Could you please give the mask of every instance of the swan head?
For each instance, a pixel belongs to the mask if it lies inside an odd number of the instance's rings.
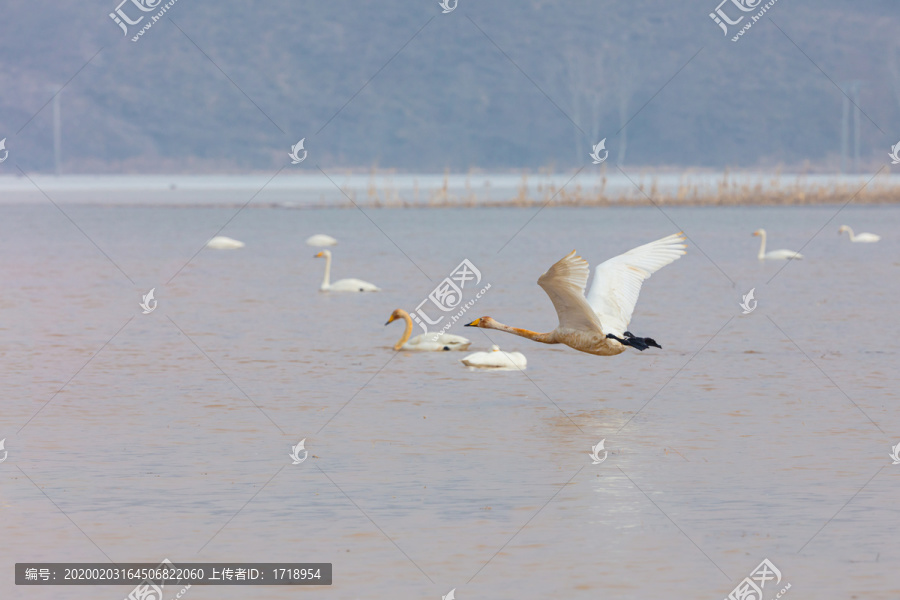
[[[842,234],[844,232],[849,230],[849,227],[845,225],[841,225],[838,231],[838,234]]]
[[[395,309],[390,316],[385,325],[389,325],[391,323],[396,320],[404,319],[404,318],[407,313],[401,309]]]
[[[482,317],[478,318],[471,322],[464,326],[469,327],[492,328],[492,325],[496,323],[491,317],[487,316]]]
[[[765,230],[763,229],[759,229],[752,233],[753,236],[762,236],[766,234]]]
[[[494,352],[499,352],[500,350],[499,346],[495,345],[492,345],[491,347],[491,351]]]
[[[330,258],[331,254],[329,250],[323,250],[314,255],[314,258]]]

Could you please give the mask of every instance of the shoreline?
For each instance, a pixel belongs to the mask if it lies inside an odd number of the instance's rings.
[[[837,205],[876,206],[886,207],[900,204],[900,195],[888,199],[877,197],[855,198],[850,201],[842,195],[828,198],[768,198],[757,201],[731,201],[722,198],[706,199],[694,199],[681,201],[662,198],[651,201],[646,199],[618,200],[601,199],[594,201],[567,202],[531,200],[523,202],[517,201],[494,201],[430,203],[391,202],[355,203],[350,202],[289,204],[277,202],[244,203],[236,202],[210,203],[164,203],[142,202],[122,203],[79,201],[55,203],[64,206],[111,208],[135,208],[198,209],[315,210],[392,210],[491,209],[495,208],[524,209],[547,207],[564,208],[641,208],[665,206],[670,208],[709,207],[752,207],[833,206]],[[44,201],[0,201],[0,207],[17,207],[50,204]]]
[[[561,206],[596,207],[661,205],[674,206],[780,206],[900,203],[900,176],[868,175],[790,176],[725,172],[714,175],[639,173],[606,175],[600,172],[579,181],[572,176],[521,174],[494,174],[478,176],[415,175],[402,178],[382,175],[337,178],[296,175],[269,179],[252,176],[206,177],[202,176],[104,177],[72,177],[0,178],[0,206],[55,202],[68,205],[206,207],[237,207],[303,209],[348,208],[477,208]]]

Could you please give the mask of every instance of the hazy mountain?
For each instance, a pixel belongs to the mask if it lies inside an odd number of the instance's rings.
[[[461,1],[453,12],[443,15],[437,1],[225,2],[179,0],[134,43],[130,39],[157,11],[142,13],[132,2],[153,4],[158,0],[128,0],[121,9],[133,19],[147,15],[125,35],[108,15],[117,8],[116,0],[73,3],[6,1],[0,32],[0,129],[12,159],[0,166],[0,173],[53,170],[53,93],[66,83],[60,97],[64,172],[270,171],[288,163],[290,146],[305,137],[309,157],[303,168],[393,168],[418,171],[541,168],[569,169],[588,161],[589,146],[605,137],[611,158],[632,166],[772,166],[781,163],[831,170],[838,168],[844,96],[838,88],[859,80],[859,131],[863,170],[877,168],[900,137],[900,22],[894,1],[778,2],[735,43],[709,18],[718,1],[655,2]],[[747,15],[732,33],[752,18],[729,2],[722,9],[732,16]]]

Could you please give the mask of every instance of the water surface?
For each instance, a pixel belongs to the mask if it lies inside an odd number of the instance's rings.
[[[4,400],[0,429],[10,456],[0,467],[0,597],[17,599],[122,598],[128,588],[90,587],[25,588],[13,586],[15,561],[313,561],[334,563],[334,585],[325,589],[192,587],[186,598],[439,598],[455,587],[457,598],[723,598],[766,557],[792,586],[787,598],[897,598],[900,594],[898,469],[887,456],[900,439],[896,368],[900,343],[895,307],[900,288],[900,209],[839,207],[653,209],[295,210],[64,205],[6,204],[0,219],[0,346]],[[467,313],[543,332],[556,326],[555,313],[535,279],[574,247],[592,264],[680,229],[690,236],[688,254],[646,282],[630,329],[655,338],[665,349],[602,358],[484,330],[452,328],[482,350],[495,343],[528,356],[526,372],[469,371],[457,362],[462,353],[393,354],[402,324],[383,325],[394,308],[412,309],[466,257],[492,287]],[[333,278],[362,277],[384,289],[375,295],[318,293],[324,265],[303,240],[316,232],[335,236]],[[769,247],[801,250],[807,259],[789,264],[756,261],[758,227],[769,231]],[[853,244],[835,233],[840,223],[884,235],[879,244]],[[227,221],[223,234],[246,242],[240,251],[215,251],[201,248]],[[290,448],[305,437],[310,459],[291,466]],[[610,453],[605,463],[592,466],[589,451],[603,438]],[[144,316],[137,303],[153,287],[158,309]],[[737,303],[753,287],[759,306],[745,316]]]

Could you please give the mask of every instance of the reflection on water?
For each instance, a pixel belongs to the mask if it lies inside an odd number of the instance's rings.
[[[801,208],[655,209],[546,209],[527,224],[534,211],[516,209],[385,211],[349,211],[243,210],[220,233],[247,243],[240,251],[197,251],[234,214],[234,210],[67,206],[66,211],[93,243],[53,207],[7,205],[0,223],[3,386],[5,399],[0,428],[10,458],[0,466],[1,562],[42,560],[195,561],[324,561],[334,563],[334,586],[313,593],[348,599],[378,596],[439,597],[455,586],[457,598],[723,597],[766,556],[778,567],[798,597],[896,598],[900,593],[900,555],[895,542],[897,476],[887,456],[900,431],[894,391],[900,335],[894,309],[900,281],[900,210],[886,207],[847,208],[831,223],[836,208]],[[557,325],[551,304],[535,281],[553,263],[575,247],[591,264],[681,228],[690,236],[688,254],[645,283],[630,329],[658,340],[665,349],[601,358],[481,329],[449,329],[473,339],[472,352],[497,345],[528,356],[526,373],[466,369],[457,352],[392,353],[397,333],[383,324],[394,308],[412,309],[465,257],[478,267],[491,288],[465,316],[490,315],[512,325],[546,332]],[[333,278],[361,277],[384,289],[376,294],[319,294],[323,265],[302,241],[315,232],[335,235]],[[15,588],[10,567],[0,574],[3,598],[121,598],[123,588]],[[288,598],[297,590],[193,586],[189,598]],[[803,249],[802,263],[759,263],[752,231],[765,226],[772,246]],[[835,233],[841,223],[884,235],[877,245],[850,244]],[[290,448],[305,437],[309,460],[291,466]],[[609,460],[592,466],[590,448],[605,437]],[[137,304],[154,287],[158,309],[145,316]],[[743,316],[738,302],[753,287],[758,309]]]

